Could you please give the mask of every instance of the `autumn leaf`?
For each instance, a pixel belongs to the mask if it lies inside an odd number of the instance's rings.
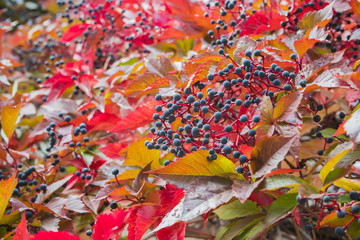
[[[158,231],[157,232],[156,234],[159,240],[165,240],[169,239],[176,240],[183,240],[185,237],[186,223],[182,221],[180,221],[171,226],[164,228]]]
[[[165,216],[161,222],[152,232],[160,231],[159,230],[170,226],[180,221],[187,221],[194,218],[215,208],[223,204],[228,202],[233,196],[231,186],[232,182],[224,178],[216,177],[198,177],[196,178],[192,178],[192,180],[183,182],[183,179],[178,180],[178,179],[169,180],[172,184],[182,186],[184,189],[185,195],[178,205],[177,205]]]
[[[118,119],[111,130],[112,131],[129,131],[134,130],[147,124],[153,121],[152,117],[155,112],[155,107],[158,103],[154,100],[150,100],[152,101],[147,101],[141,104],[133,111],[128,114],[125,118],[119,119]]]
[[[18,181],[15,175],[12,176],[12,177],[6,180],[1,180],[0,183],[0,197],[1,195],[0,202],[0,221],[3,216],[4,212],[7,207],[9,200],[12,195],[15,188],[18,182]]]
[[[280,98],[280,99],[277,103],[274,109],[273,115],[273,119],[277,119],[278,121],[282,121],[286,119],[290,115],[297,111],[297,110],[302,98],[302,94],[298,92],[294,92],[284,96]]]
[[[153,205],[144,205],[142,206],[137,206],[133,208],[129,217],[128,236],[127,236],[129,240],[140,240],[144,234],[149,228],[156,220],[158,218],[156,215],[157,210],[158,212],[159,206]]]
[[[133,143],[129,146],[124,164],[127,165],[132,165],[137,166],[144,167],[151,162],[153,163],[151,164],[153,169],[160,168],[161,166],[159,162],[160,156],[160,152],[157,150],[150,150],[144,145],[145,141],[150,140],[152,139],[149,138],[144,138],[142,139],[137,141]]]
[[[113,239],[118,239],[121,234],[127,223],[127,220],[130,214],[131,214],[131,210],[121,209],[120,209],[113,212],[105,213],[98,216],[94,225],[94,229],[93,238],[94,240]]]
[[[291,145],[295,138],[294,137],[288,138],[277,136],[271,136],[273,137],[266,138],[259,142],[254,148],[252,152],[252,159],[250,165],[251,167],[252,177],[257,178],[267,174],[277,167],[277,166],[284,158],[290,149]]]
[[[73,25],[69,28],[66,31],[63,35],[61,39],[62,42],[69,42],[75,38],[81,35],[86,31],[88,24],[83,23],[81,24],[75,24]]]
[[[360,141],[360,124],[359,126],[360,118],[360,109],[357,109],[356,111],[352,113],[350,118],[344,123],[343,127],[344,129],[347,133],[353,140],[355,143],[359,143]]]
[[[15,231],[15,234],[12,240],[28,240],[30,238],[30,234],[27,229],[27,226],[25,214],[23,214],[20,224],[17,227]]]
[[[49,231],[47,232],[42,231],[38,232],[29,239],[32,240],[50,240],[48,239],[56,240],[79,240],[81,239],[77,236],[72,235],[66,232],[60,231],[59,232]]]
[[[150,171],[149,173],[159,175],[165,175],[163,174],[172,175],[181,175],[204,176],[225,176],[230,173],[234,173],[234,170],[236,167],[232,161],[221,155],[217,155],[217,159],[213,161],[208,160],[209,153],[205,150],[197,150],[197,151],[178,159],[167,166],[162,168]]]
[[[6,141],[8,143],[15,129],[16,125],[20,112],[20,104],[19,104],[15,106],[4,106],[1,111],[1,122],[2,130],[7,138]]]

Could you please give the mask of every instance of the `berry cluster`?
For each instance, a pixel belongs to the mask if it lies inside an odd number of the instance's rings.
[[[207,84],[198,82],[169,98],[164,98],[159,94],[155,98],[160,104],[155,108],[156,112],[153,116],[156,125],[150,130],[155,136],[152,141],[145,142],[148,149],[160,149],[164,151],[169,151],[179,157],[198,149],[207,149],[209,153],[209,161],[215,160],[218,154],[222,154],[240,162],[241,166],[236,171],[240,173],[244,172],[243,164],[248,163],[249,159],[241,149],[242,145],[254,146],[256,134],[256,124],[262,119],[257,113],[262,98],[267,95],[275,103],[276,94],[280,92],[290,92],[296,88],[294,84],[295,73],[287,71],[273,63],[270,67],[266,67],[260,50],[248,51],[244,53],[246,57],[240,66],[234,61],[214,74],[209,73],[207,77]],[[224,56],[224,49],[220,48],[219,54]],[[214,84],[213,89],[206,85]],[[291,59],[295,59],[296,55],[292,54]]]

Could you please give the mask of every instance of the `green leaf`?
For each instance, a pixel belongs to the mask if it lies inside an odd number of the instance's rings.
[[[254,225],[263,219],[263,215],[253,215],[233,222],[226,226],[222,229],[219,232],[216,236],[215,240],[231,240],[240,233],[243,234],[247,234],[253,225]]]
[[[351,167],[347,167],[349,168],[335,168],[334,170],[330,171],[328,175],[326,177],[324,181],[324,185],[327,185],[340,178],[346,175],[351,171]]]
[[[274,176],[268,177],[264,179],[264,180],[260,186],[260,188],[269,190],[273,190],[286,187],[293,187],[303,183],[307,183],[303,180],[297,177],[290,175],[276,175]]]
[[[268,213],[264,221],[266,225],[270,225],[281,219],[282,217],[287,215],[290,211],[292,211],[297,204],[296,198],[297,194],[286,194],[282,195],[277,199],[273,202],[271,204],[268,210]]]
[[[251,215],[258,213],[261,213],[261,210],[258,208],[256,203],[252,201],[248,200],[247,200],[242,204],[237,198],[236,200],[224,205],[223,205],[214,211],[222,220],[228,220],[236,218],[243,217]]]
[[[324,129],[320,131],[323,137],[328,138],[332,137],[335,133],[337,130],[332,128],[327,128],[325,129]]]

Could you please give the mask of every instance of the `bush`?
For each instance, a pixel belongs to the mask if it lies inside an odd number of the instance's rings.
[[[233,0],[208,2],[184,0],[142,1],[73,1],[57,0],[57,7],[51,0],[32,5],[28,2],[23,6],[5,5],[0,30],[2,41],[0,54],[1,110],[0,193],[0,239],[84,238],[103,239],[143,239],[154,234],[160,239],[181,239],[192,235],[220,239],[255,239],[267,233],[272,240],[272,229],[290,220],[298,238],[305,234],[309,238],[322,235],[322,228],[331,228],[331,237],[360,238],[359,174],[360,110],[359,99],[360,93],[358,49],[360,42],[360,2],[353,0],[341,4],[318,1],[295,2],[291,8],[278,1],[252,3]],[[192,228],[194,222],[212,218],[225,219],[225,228],[216,230],[216,236]],[[25,12],[18,23],[12,13]],[[25,9],[35,5],[42,7],[38,11]]]

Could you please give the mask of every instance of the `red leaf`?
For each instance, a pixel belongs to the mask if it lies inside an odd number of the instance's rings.
[[[128,236],[127,236],[129,240],[140,240],[144,234],[156,220],[158,217],[156,216],[160,206],[148,205],[143,205],[141,206],[136,206],[132,211],[129,218],[128,223],[129,221],[128,232]]]
[[[127,220],[130,214],[130,210],[121,210],[123,209],[113,212],[105,214],[101,214],[97,219],[94,226],[94,231],[93,238],[94,240],[113,239],[118,239],[125,226],[127,222]]]
[[[171,211],[181,200],[184,196],[184,192],[183,189],[177,188],[177,187],[173,185],[167,184],[164,189],[160,191],[161,207],[157,213],[157,216],[165,216],[165,214]]]
[[[11,239],[16,240],[28,240],[30,238],[30,234],[27,229],[27,225],[25,215],[24,213],[22,219],[20,223],[16,228],[14,237]]]
[[[116,143],[110,143],[103,147],[98,149],[103,153],[103,154],[110,158],[114,159],[118,159],[119,157],[119,153],[120,151],[128,146],[128,144],[120,143],[114,142]]]
[[[88,24],[84,24],[86,23],[82,24],[77,24],[73,25],[68,29],[67,30],[63,35],[61,39],[62,42],[68,42],[81,35],[87,28]]]
[[[165,240],[169,239],[176,240],[184,239],[185,235],[186,223],[182,221],[181,221],[169,227],[164,228],[160,230],[157,232],[157,236],[159,239],[160,240]]]
[[[66,232],[61,232],[63,231],[57,232],[50,231],[46,232],[45,231],[43,232],[39,232],[33,236],[30,240],[50,240],[48,239],[55,240],[79,240],[81,239],[77,236],[72,235]]]
[[[47,100],[50,101],[54,98],[59,98],[64,91],[69,87],[74,84],[74,81],[70,78],[72,77],[61,75],[63,74],[56,74],[43,84],[45,85],[43,86],[50,86],[51,88],[50,92],[48,95]]]
[[[125,118],[120,120],[112,130],[113,131],[117,131],[134,130],[140,127],[153,121],[152,117],[155,112],[155,107],[158,103],[157,101],[153,100],[146,102],[138,106],[135,111],[129,113]]]
[[[100,113],[96,115],[86,124],[89,126],[90,131],[96,131],[98,130],[109,131],[121,120],[114,114],[104,113]]]
[[[95,170],[99,169],[102,165],[106,163],[106,160],[98,160],[96,161],[94,160],[89,167],[90,169]]]
[[[255,14],[250,16],[246,21],[243,26],[243,30],[240,35],[240,36],[251,35],[261,34],[267,32],[279,29],[281,28],[280,22],[284,20],[284,17],[275,12],[272,12],[272,15],[270,19],[266,17],[266,15],[259,13],[256,12]]]
[[[260,192],[253,192],[248,199],[249,200],[256,202],[259,206],[268,206],[275,200],[267,194],[263,192],[259,191]]]

